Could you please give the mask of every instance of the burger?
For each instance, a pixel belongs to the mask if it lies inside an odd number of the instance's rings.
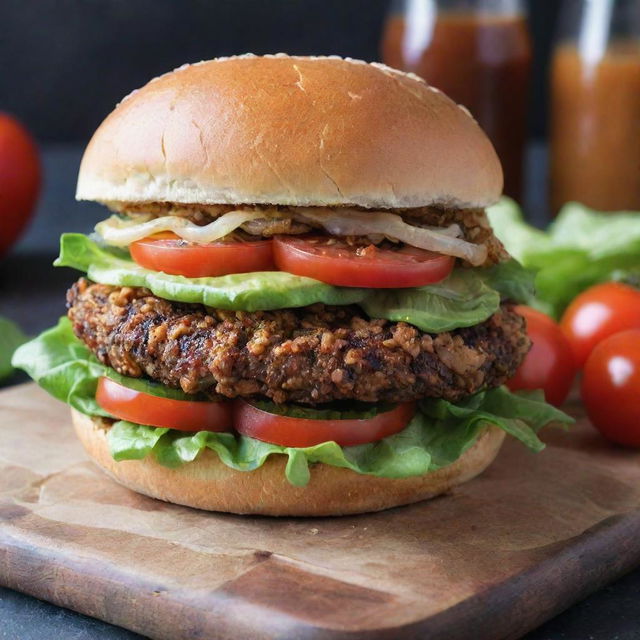
[[[208,510],[273,515],[320,516],[374,511],[431,498],[479,474],[493,461],[507,433],[537,452],[543,447],[536,432],[547,423],[567,420],[537,393],[514,394],[505,388],[530,348],[524,321],[513,308],[530,295],[531,276],[507,254],[486,220],[485,208],[500,198],[502,169],[490,142],[467,111],[417,77],[381,65],[334,57],[298,57],[281,55],[221,58],[186,66],[155,79],[125,98],[98,128],[83,155],[76,198],[101,202],[112,212],[91,235],[64,234],[56,263],[85,273],[67,293],[68,316],[17,352],[13,361],[50,393],[71,406],[74,427],[89,456],[119,483],[154,498]]]

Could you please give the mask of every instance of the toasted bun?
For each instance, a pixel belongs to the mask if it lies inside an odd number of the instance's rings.
[[[357,205],[372,208],[399,208],[438,205],[457,208],[483,207],[497,201],[502,189],[502,169],[491,143],[467,111],[419,78],[381,65],[334,57],[292,57],[282,54],[260,57],[250,55],[218,59],[181,67],[152,81],[123,100],[95,132],[82,161],[77,190],[77,199],[119,203],[160,202],[210,204],[275,204],[295,206]]]
[[[276,516],[324,516],[353,514],[381,510],[432,498],[478,475],[493,461],[504,439],[504,431],[491,426],[481,434],[475,444],[451,465],[419,477],[404,479],[390,479],[358,474],[349,470],[322,464],[312,465],[310,483],[304,488],[291,486],[285,478],[285,456],[270,456],[264,465],[255,471],[242,472],[231,469],[223,464],[215,453],[207,449],[192,462],[176,469],[165,468],[151,458],[116,462],[110,455],[106,435],[108,428],[98,419],[93,419],[72,409],[73,422],[77,434],[90,457],[118,482],[135,491],[165,501],[207,510],[246,514],[258,514]]]

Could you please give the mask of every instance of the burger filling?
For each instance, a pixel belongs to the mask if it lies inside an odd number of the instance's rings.
[[[531,293],[531,276],[505,253],[481,210],[456,211],[433,208],[369,212],[359,208],[125,204],[111,205],[118,213],[96,227],[97,235],[64,234],[58,263],[87,273],[68,291],[68,318],[18,351],[14,360],[46,389],[85,414],[101,418],[114,457],[119,460],[153,456],[168,467],[190,462],[205,448],[215,450],[224,464],[246,472],[258,468],[272,453],[289,456],[286,473],[293,485],[309,481],[309,465],[317,461],[383,477],[418,476],[451,463],[469,448],[489,425],[496,425],[537,451],[543,446],[535,433],[548,422],[568,422],[568,418],[535,394],[512,394],[502,386],[515,372],[530,347],[523,319],[513,311],[513,303],[526,302]]]
[[[133,377],[146,376],[188,394],[203,393],[210,397],[266,397],[277,403],[324,404],[343,399],[365,402],[403,402],[429,398],[442,398],[455,402],[484,389],[499,386],[512,377],[530,346],[524,328],[524,319],[505,304],[481,324],[437,334],[425,333],[408,324],[368,318],[355,306],[316,306],[249,313],[208,309],[202,305],[173,303],[154,296],[146,289],[91,284],[82,278],[68,293],[69,316],[75,333],[100,361],[123,375]]]

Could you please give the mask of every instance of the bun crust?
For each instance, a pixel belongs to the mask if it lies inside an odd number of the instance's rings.
[[[72,409],[73,423],[78,436],[90,457],[115,480],[132,490],[162,500],[201,509],[242,514],[257,514],[275,516],[331,516],[370,512],[408,504],[434,497],[478,475],[493,461],[504,439],[504,432],[496,427],[489,427],[481,434],[475,444],[451,465],[419,477],[403,479],[378,478],[323,464],[314,465],[311,469],[311,481],[303,488],[291,486],[284,476],[285,456],[270,456],[265,464],[253,472],[240,472],[225,466],[211,450],[205,450],[194,461],[176,469],[167,469],[149,457],[142,460],[114,461],[109,452],[106,436],[107,429],[100,419],[92,419]]]
[[[372,208],[405,208],[438,205],[455,208],[484,207],[496,201],[502,190],[502,169],[491,143],[467,111],[417,77],[376,64],[334,57],[292,57],[282,54],[260,57],[250,55],[218,59],[185,66],[153,80],[123,100],[95,132],[82,160],[77,189],[77,199],[121,203],[160,202],[210,204],[275,204],[295,206],[357,205]]]

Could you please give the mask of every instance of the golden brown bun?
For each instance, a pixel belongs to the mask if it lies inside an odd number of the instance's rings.
[[[109,452],[106,436],[107,430],[99,419],[94,420],[72,409],[72,416],[76,432],[90,457],[118,482],[137,492],[166,501],[207,510],[246,514],[258,514],[276,516],[323,516],[353,514],[381,510],[435,497],[481,473],[495,458],[504,438],[504,432],[496,427],[490,427],[481,434],[475,444],[454,463],[437,471],[419,477],[403,479],[378,478],[323,464],[312,465],[310,483],[304,488],[291,486],[285,478],[285,456],[270,456],[265,464],[255,471],[242,472],[231,469],[223,464],[215,453],[207,449],[192,462],[176,469],[165,468],[149,456],[143,460],[114,461]]]
[[[380,65],[335,57],[292,57],[282,54],[260,57],[249,55],[208,61],[182,67],[153,80],[123,100],[95,132],[82,160],[76,198],[106,202],[162,202],[207,204],[356,205],[381,208],[421,207],[434,204],[457,208],[483,207],[497,201],[502,189],[502,169],[491,143],[467,111],[415,76]]]

